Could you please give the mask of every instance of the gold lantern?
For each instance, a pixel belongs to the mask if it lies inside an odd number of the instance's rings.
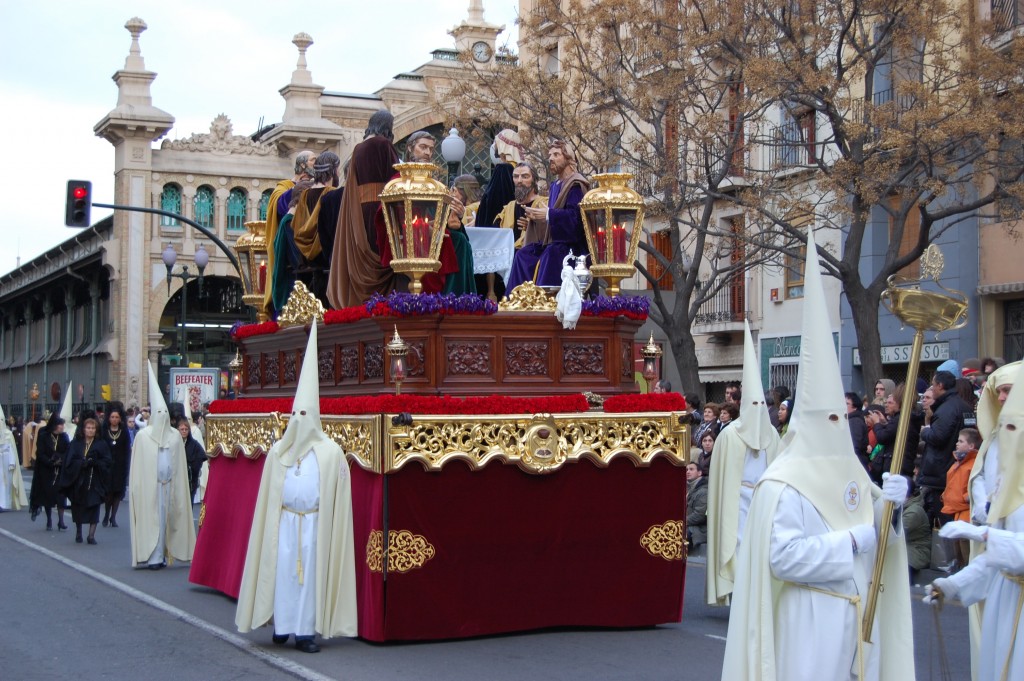
[[[408,346],[400,336],[396,324],[393,339],[387,343],[386,348],[390,357],[390,365],[391,375],[396,387],[396,395],[400,395],[401,385],[406,376],[406,357],[408,353]]]
[[[450,197],[444,184],[431,177],[439,169],[432,163],[400,163],[393,166],[400,174],[399,178],[391,180],[380,194],[392,253],[391,268],[396,272],[409,274],[411,281],[409,287],[411,293],[417,294],[422,291],[421,277],[426,273],[438,271],[441,265],[439,257],[450,207]]]
[[[585,195],[580,204],[587,242],[591,258],[591,271],[594,276],[603,278],[608,282],[607,293],[610,297],[619,295],[619,280],[632,276],[643,223],[644,205],[643,198],[626,184],[634,176],[629,173],[606,173],[593,176],[596,186]]]
[[[643,360],[643,367],[642,374],[648,384],[647,393],[653,392],[651,382],[657,378],[658,374],[657,361],[662,355],[662,349],[654,342],[653,332],[651,332],[650,338],[648,344],[641,349],[641,353]]]
[[[237,239],[234,248],[238,257],[240,269],[242,274],[243,300],[245,304],[256,308],[258,321],[265,323],[269,318],[264,309],[264,300],[266,287],[269,280],[267,271],[268,249],[265,221],[245,222],[246,233]]]

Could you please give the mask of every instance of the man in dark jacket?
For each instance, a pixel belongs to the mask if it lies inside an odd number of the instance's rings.
[[[949,517],[941,514],[942,502],[941,497],[946,481],[946,473],[953,461],[952,455],[959,432],[963,426],[964,414],[972,413],[971,408],[958,395],[955,390],[956,377],[952,373],[945,371],[938,371],[933,377],[931,387],[934,396],[931,423],[921,430],[920,437],[925,446],[918,478],[926,511],[933,524],[937,518],[942,523],[949,521]]]
[[[900,416],[904,385],[900,384],[894,393],[887,396],[883,413],[873,411],[868,414],[867,420],[875,435],[875,439],[881,449],[872,460],[869,473],[873,481],[880,485],[882,484],[882,474],[890,471]],[[918,449],[920,432],[924,421],[924,413],[918,410],[912,410],[909,421],[900,474],[909,479],[913,477],[914,465]]]
[[[848,422],[855,453],[867,471],[869,467],[868,436],[868,430],[865,420],[865,415],[861,408],[862,400],[854,391],[845,393],[847,406]]]

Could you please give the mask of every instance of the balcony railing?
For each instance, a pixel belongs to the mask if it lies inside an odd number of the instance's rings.
[[[728,284],[721,289],[710,299],[704,302],[694,320],[694,326],[704,326],[737,323],[742,323],[747,317],[745,301],[744,281],[742,276],[736,276],[731,278]],[[700,283],[703,290],[709,283],[705,281]]]
[[[1022,7],[1024,0],[992,0],[991,7],[991,11],[992,19],[997,30],[1002,31],[1009,31],[1021,26],[1024,21],[1024,12]]]
[[[804,131],[799,121],[791,120],[781,126],[776,130],[772,144],[771,155],[772,166],[787,168],[815,165],[814,140],[804,140]]]

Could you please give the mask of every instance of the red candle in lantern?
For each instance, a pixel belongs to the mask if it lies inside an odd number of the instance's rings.
[[[625,230],[623,226],[613,224],[612,228],[613,248],[613,258],[616,263],[625,263],[626,259],[626,247]]]
[[[606,240],[604,228],[599,226],[596,233],[597,245],[597,261],[600,265],[606,263]]]
[[[259,288],[258,293],[265,293],[267,274],[267,270],[265,261],[261,260],[258,270],[258,282]]]
[[[427,257],[429,250],[429,222],[420,216],[416,216],[413,221],[411,226],[412,230],[413,249],[412,257],[417,258],[423,258]]]

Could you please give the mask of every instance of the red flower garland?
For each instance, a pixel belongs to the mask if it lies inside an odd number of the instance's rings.
[[[680,393],[649,393],[647,394],[626,394],[611,396],[605,399],[603,405],[604,411],[608,413],[626,413],[672,411],[682,411],[686,409],[686,400]]]
[[[368,318],[371,316],[364,305],[327,310],[324,315],[324,325],[349,323]]]
[[[261,323],[251,324],[241,326],[236,329],[233,335],[236,340],[240,340],[254,336],[272,334],[279,330],[279,324],[275,321],[269,321]]]
[[[493,395],[482,397],[455,398],[450,396],[398,395],[357,396],[334,398],[320,398],[321,413],[325,415],[358,415],[407,412],[417,414],[439,415],[444,414],[476,415],[503,414],[562,413],[584,412],[590,409],[586,399],[582,394],[530,398]],[[287,413],[292,410],[293,398],[252,398],[254,399],[217,400],[210,404],[210,413],[218,414],[269,413],[274,411]]]

